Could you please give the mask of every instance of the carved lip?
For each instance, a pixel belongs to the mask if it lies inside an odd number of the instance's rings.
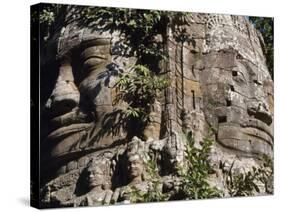
[[[55,141],[60,140],[64,138],[82,131],[89,129],[93,124],[91,123],[80,123],[78,124],[73,124],[56,129],[58,130],[53,131],[47,136],[46,140],[50,140]]]
[[[55,129],[72,124],[81,123],[86,123],[91,122],[90,116],[86,114],[78,109],[75,109],[65,114],[58,116],[55,117],[50,120],[50,124],[54,130]]]
[[[245,128],[248,127],[255,128],[262,131],[266,133],[273,139],[273,128],[272,128],[263,122],[257,119],[250,119],[247,121],[240,125]]]
[[[273,130],[266,124],[259,120],[255,119],[249,119],[248,121],[240,125],[244,128],[244,133],[248,135],[253,137],[258,138],[265,141],[272,146],[273,146],[274,137],[273,136]]]
[[[249,136],[249,138],[253,137],[252,138],[261,140],[265,142],[271,146],[273,146],[273,141],[271,137],[266,134],[268,133],[263,133],[265,132],[261,130],[256,128],[244,128],[248,130],[246,131],[245,129],[244,134],[245,134]]]
[[[93,125],[92,121],[88,115],[77,109],[70,112],[54,118],[50,120],[50,125],[52,129],[48,136],[47,135],[47,140],[52,139],[58,139],[58,138],[67,136],[69,134],[73,134],[73,133],[81,131]]]

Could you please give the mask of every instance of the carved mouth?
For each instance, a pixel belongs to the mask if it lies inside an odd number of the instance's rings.
[[[237,150],[242,153],[253,155],[259,155],[263,154],[270,155],[272,154],[273,146],[273,129],[260,120],[252,119],[246,121],[242,124],[238,125],[233,125],[229,124],[225,125],[220,125],[218,132],[218,142],[225,147],[230,149]]]
[[[68,126],[62,127],[52,132],[47,136],[47,140],[51,140],[53,141],[60,140],[72,134],[74,134],[88,129],[94,124],[90,123],[82,123],[80,124],[73,124]]]
[[[139,172],[139,170],[134,170],[133,172],[133,170],[129,173],[130,177],[136,177],[140,175]]]
[[[63,138],[71,134],[82,131],[87,129],[91,126],[93,125],[92,120],[88,115],[84,113],[77,109],[66,114],[59,116],[56,117],[50,120],[51,131],[47,137],[47,140],[54,140]]]
[[[262,140],[266,142],[270,145],[273,146],[274,139],[273,136],[273,128],[270,127],[263,122],[259,120],[255,119],[249,119],[249,121],[242,124],[241,125],[244,129],[244,134],[245,134],[256,139],[258,139]]]
[[[74,110],[71,111],[71,112],[55,117],[50,120],[50,124],[53,129],[56,129],[60,127],[66,126],[71,124],[82,123],[86,123],[91,122],[91,121],[90,117],[86,114],[82,112],[78,109]]]

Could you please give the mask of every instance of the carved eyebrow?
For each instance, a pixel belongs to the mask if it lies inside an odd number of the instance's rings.
[[[243,77],[245,82],[247,82],[246,78],[243,72],[241,71],[237,71],[242,74],[242,78]]]

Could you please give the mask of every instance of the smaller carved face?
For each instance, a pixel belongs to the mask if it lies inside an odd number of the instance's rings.
[[[104,180],[104,175],[103,171],[100,167],[92,165],[87,168],[87,182],[90,190],[91,189],[92,189],[98,186],[99,186],[103,185],[105,178]]]
[[[132,180],[133,179],[137,177],[140,177],[142,175],[144,168],[143,160],[141,159],[139,155],[134,155],[129,158],[128,166],[129,176]]]

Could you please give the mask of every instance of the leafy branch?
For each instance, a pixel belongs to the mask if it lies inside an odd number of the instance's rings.
[[[208,138],[204,138],[203,143],[202,141],[201,147],[195,147],[195,140],[191,136],[187,135],[186,138],[186,151],[187,169],[180,168],[180,176],[184,180],[182,181],[180,190],[183,194],[185,198],[190,199],[201,199],[219,197],[221,196],[221,192],[217,188],[210,185],[208,181],[209,173],[211,173],[213,169],[209,160],[210,151],[213,144],[212,140]]]
[[[125,110],[126,117],[133,120],[139,124],[139,127],[143,128],[149,121],[149,113],[150,115],[152,105],[154,104],[161,90],[168,86],[168,82],[165,78],[158,76],[149,70],[146,66],[140,65],[136,65],[131,72],[122,74],[118,81],[116,85],[119,90],[117,100],[121,99],[129,104],[126,111]]]
[[[235,161],[233,161],[229,169],[225,169],[225,163],[220,163],[220,167],[223,171],[227,189],[230,196],[250,196],[261,192],[260,189],[261,186],[265,188],[265,192],[268,193],[272,193],[273,191],[272,186],[273,188],[273,167],[272,160],[264,155],[262,166],[260,168],[252,167],[252,169],[251,170],[244,173],[236,173],[233,169]]]
[[[249,20],[254,24],[255,28],[261,32],[263,39],[263,41],[261,41],[263,52],[266,58],[266,62],[269,70],[270,76],[271,74],[272,79],[274,79],[274,69],[273,71],[274,65],[274,51],[273,40],[274,42],[273,35],[273,29],[274,31],[273,24],[273,18],[257,17],[249,17]]]

